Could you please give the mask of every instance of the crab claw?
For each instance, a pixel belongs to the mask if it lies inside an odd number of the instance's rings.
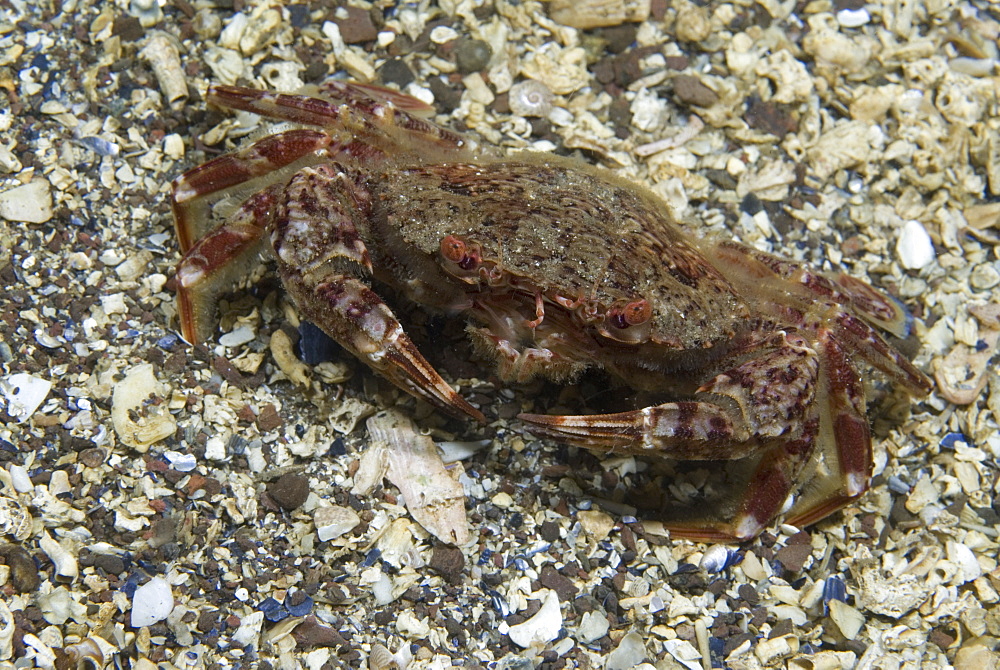
[[[300,308],[317,325],[355,355],[402,390],[427,401],[448,413],[458,417],[468,417],[485,424],[485,416],[451,387],[422,355],[402,327],[388,306],[364,283],[352,277],[335,276],[311,288],[314,300],[299,300]],[[294,278],[289,281],[294,293],[299,287]]]

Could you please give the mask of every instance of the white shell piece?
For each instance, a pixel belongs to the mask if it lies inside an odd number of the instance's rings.
[[[39,542],[39,546],[54,564],[57,576],[67,579],[71,581],[75,581],[79,574],[77,561],[75,555],[65,546],[50,536],[48,532],[44,532],[42,537]]]
[[[23,423],[29,419],[43,402],[51,389],[52,385],[49,381],[24,373],[17,373],[6,377],[0,381],[0,389],[7,402],[7,413],[12,417]]]
[[[6,497],[0,497],[0,532],[11,536],[18,541],[22,541],[28,538],[31,532],[32,524],[32,517],[25,507],[15,499]]]
[[[542,606],[530,619],[510,627],[508,635],[513,642],[523,648],[544,644],[556,639],[562,626],[563,621],[559,605],[558,597],[555,591],[546,589],[542,595]]]
[[[135,628],[151,625],[167,618],[174,607],[174,601],[172,591],[169,583],[161,577],[155,577],[135,590],[132,598],[131,625]]]
[[[155,405],[145,402],[152,396],[169,397],[169,389],[157,381],[151,364],[143,364],[132,368],[124,379],[115,385],[113,394],[111,415],[114,428],[122,442],[144,452],[153,444],[173,434],[177,427],[175,419],[168,411],[165,402]],[[136,413],[139,417],[133,421],[131,413]]]

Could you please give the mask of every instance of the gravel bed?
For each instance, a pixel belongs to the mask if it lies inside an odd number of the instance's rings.
[[[671,669],[788,667],[798,670],[938,667],[983,668],[1000,665],[1000,573],[997,568],[1000,377],[991,361],[1000,338],[1000,11],[989,1],[570,0],[273,3],[236,0],[10,2],[0,3],[0,584],[0,668],[309,668]],[[438,122],[511,152],[527,149],[581,157],[650,187],[696,235],[727,234],[753,246],[863,279],[897,297],[916,318],[916,335],[898,345],[936,381],[930,396],[914,400],[873,374],[868,385],[876,455],[872,489],[860,501],[808,528],[777,525],[746,545],[709,545],[671,538],[646,498],[652,487],[689,497],[712,478],[710,469],[596,456],[525,433],[518,412],[575,411],[607,391],[597,375],[564,388],[540,382],[505,388],[465,340],[461,324],[404,310],[421,350],[491,421],[482,428],[447,419],[395,390],[299,319],[270,266],[243,278],[221,301],[219,332],[207,345],[189,346],[178,334],[174,271],[179,256],[169,204],[171,179],[273,127],[251,115],[207,108],[204,97],[211,82],[293,92],[331,77],[390,86],[433,105]]]

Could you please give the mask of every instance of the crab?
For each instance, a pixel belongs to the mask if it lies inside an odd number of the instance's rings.
[[[788,523],[803,526],[824,518],[859,497],[868,488],[873,462],[863,374],[872,368],[916,397],[929,392],[930,380],[879,333],[907,337],[913,320],[897,301],[845,273],[826,274],[728,239],[699,238],[683,233],[665,204],[649,191],[606,170],[578,161],[535,152],[505,157],[424,118],[431,108],[412,97],[374,86],[330,80],[310,95],[289,95],[223,85],[210,87],[206,100],[218,107],[254,113],[294,125],[187,171],[174,181],[172,206],[182,255],[176,275],[182,335],[192,344],[212,337],[217,294],[264,257],[274,258],[284,287],[301,314],[368,366],[406,392],[456,416],[484,423],[484,415],[457,392],[420,353],[386,299],[411,301],[434,313],[466,316],[475,351],[494,362],[500,379],[519,383],[538,377],[569,384],[590,367],[658,400],[650,405],[611,413],[571,415],[519,414],[532,432],[597,452],[737,464],[736,484],[715,506],[667,522],[675,535],[714,541],[752,539],[784,512]],[[227,197],[237,201],[220,224],[208,205]]]

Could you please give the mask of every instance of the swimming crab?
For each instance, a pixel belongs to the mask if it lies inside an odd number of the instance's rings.
[[[668,525],[679,535],[708,540],[754,538],[793,500],[787,521],[802,526],[827,516],[862,494],[870,483],[872,451],[862,371],[873,368],[916,396],[928,392],[930,380],[882,337],[879,329],[905,338],[912,320],[898,303],[863,282],[842,273],[828,275],[728,239],[699,239],[683,234],[663,202],[648,191],[601,168],[546,154],[499,155],[422,117],[430,108],[407,95],[367,85],[328,81],[312,96],[279,94],[232,86],[212,86],[207,100],[219,107],[250,112],[295,125],[185,172],[173,183],[173,208],[182,257],[177,269],[179,317],[184,338],[194,343],[211,337],[217,293],[266,255],[274,258],[284,286],[302,315],[397,387],[450,413],[483,423],[484,415],[460,395],[421,354],[383,296],[413,301],[436,313],[464,314],[477,352],[495,362],[500,378],[519,383],[538,376],[569,383],[587,368],[597,368],[634,389],[659,394],[661,402],[623,412],[582,415],[519,415],[532,432],[593,450],[699,461],[738,461],[742,480],[719,506]],[[207,205],[233,193],[240,204],[217,226]]]

